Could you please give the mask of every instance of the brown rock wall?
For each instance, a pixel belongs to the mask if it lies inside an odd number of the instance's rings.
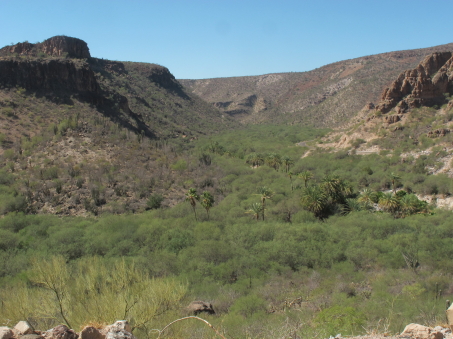
[[[0,56],[23,55],[36,57],[43,53],[48,56],[76,58],[91,58],[88,46],[86,42],[80,39],[64,36],[55,36],[48,39],[41,43],[34,44],[27,42],[20,43],[11,46],[7,46],[0,49]]]
[[[426,57],[415,69],[408,70],[400,74],[390,87],[384,90],[381,98],[381,102],[376,106],[376,110],[386,113],[398,105],[397,112],[402,113],[411,108],[419,107],[422,105],[429,105],[440,104],[445,100],[444,93],[451,93],[453,90],[453,72],[452,68],[453,62],[452,52],[438,52]]]
[[[8,59],[6,60],[0,60],[0,84],[9,87],[20,86],[29,90],[67,90],[79,92],[89,92],[94,95],[99,94],[100,89],[93,72],[90,68],[88,64],[84,63],[79,65],[67,59],[52,59],[44,61]]]
[[[46,54],[52,56],[68,56],[74,58],[91,58],[90,53],[86,42],[80,39],[70,37],[62,36],[56,36],[46,40],[42,43],[41,50]]]

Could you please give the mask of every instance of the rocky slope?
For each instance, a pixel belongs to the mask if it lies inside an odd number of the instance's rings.
[[[82,40],[66,37],[55,37],[38,44],[22,43],[0,49],[0,184],[10,187],[0,193],[0,215],[12,211],[25,211],[31,213],[51,213],[77,215],[106,211],[118,213],[147,210],[150,197],[154,197],[157,205],[172,206],[184,196],[182,182],[188,180],[187,161],[180,158],[178,145],[187,144],[200,136],[239,126],[231,118],[185,89],[165,67],[153,64],[112,61],[90,57],[88,46]],[[205,180],[205,173],[195,175],[201,181]],[[191,166],[191,170],[198,170],[198,166]],[[216,174],[208,173],[212,180]]]
[[[8,92],[15,88],[25,89],[24,96],[46,97],[48,100],[71,105],[74,99],[94,105],[95,109],[107,118],[116,122],[136,133],[143,133],[149,137],[174,137],[178,135],[195,135],[235,124],[227,117],[223,117],[219,111],[182,87],[167,68],[155,64],[125,63],[91,58],[87,44],[79,39],[62,36],[56,36],[41,43],[33,44],[26,42],[0,49],[0,90],[5,98],[0,105],[15,107],[8,98]],[[12,125],[6,121],[5,130],[11,130]]]
[[[412,108],[418,108],[422,106],[427,106],[440,105],[445,103],[446,98],[453,94],[453,59],[451,51],[450,52],[434,53],[428,56],[414,69],[402,72],[394,82],[383,92],[380,103],[376,106],[376,110],[386,113],[395,108],[396,113],[404,113]]]
[[[366,155],[383,152],[399,154],[402,162],[410,161],[414,163],[428,157],[432,158],[432,163],[424,168],[427,174],[443,174],[453,178],[453,151],[452,145],[453,115],[453,54],[449,52],[436,52],[426,56],[416,67],[400,73],[392,83],[382,92],[381,99],[377,104],[368,103],[350,123],[346,128],[336,130],[328,135],[318,147],[327,148],[335,151],[347,149],[351,152],[360,155]],[[452,198],[441,195],[428,197],[424,195],[423,199],[428,201],[437,199],[437,205],[441,207],[452,208]]]
[[[308,72],[302,72],[269,74],[258,76],[223,78],[196,80],[179,80],[183,85],[202,98],[216,107],[244,123],[283,123],[296,124],[301,123],[322,126],[334,127],[347,121],[357,113],[366,103],[378,101],[384,88],[404,70],[415,67],[423,57],[434,52],[453,51],[453,43],[430,48],[393,52],[374,55],[333,63]]]

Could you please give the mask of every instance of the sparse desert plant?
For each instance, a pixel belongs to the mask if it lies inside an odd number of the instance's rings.
[[[147,209],[159,209],[164,199],[162,195],[157,193],[153,193],[148,199],[147,204]]]

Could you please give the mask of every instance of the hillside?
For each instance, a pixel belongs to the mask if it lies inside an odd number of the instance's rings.
[[[415,67],[425,56],[434,52],[453,51],[453,43],[429,48],[392,52],[362,57],[333,63],[308,72],[299,72],[268,74],[259,76],[205,79],[201,80],[179,80],[184,86],[200,97],[243,123],[269,123],[306,124],[318,127],[335,127],[346,122],[369,102],[377,103],[384,88],[389,85],[400,72]]]
[[[153,138],[191,137],[217,131],[234,125],[228,117],[224,118],[220,112],[183,88],[175,79],[167,68],[153,64],[111,61],[102,59],[91,58],[87,44],[81,40],[58,35],[39,44],[22,43],[0,49],[0,91],[3,119],[0,132],[5,134],[7,141],[13,142],[20,133],[20,129],[10,117],[18,115],[21,120],[26,110],[28,116],[41,114],[33,111],[33,100],[41,99],[52,106],[53,102],[63,111],[65,105],[73,106],[76,102],[89,105],[93,111],[92,116],[96,114],[112,122],[117,123],[134,133]],[[56,123],[63,118],[60,113],[47,111],[45,124]],[[36,121],[29,121],[38,128],[29,131],[33,136],[40,128]],[[20,93],[23,99],[16,98],[16,93]],[[24,106],[24,100],[28,100],[29,104]]]
[[[324,148],[339,149],[352,148],[359,154],[377,153],[382,150],[392,151],[398,149],[403,152],[422,153],[430,153],[433,146],[444,147],[444,151],[448,151],[443,160],[446,166],[441,166],[443,170],[436,169],[434,173],[447,173],[451,176],[450,152],[453,102],[453,58],[451,52],[429,54],[413,69],[406,70],[398,75],[390,85],[382,92],[380,100],[375,105],[371,103],[364,107],[345,129],[339,129],[327,136],[319,146]]]
[[[164,206],[170,206],[183,197],[180,186],[185,166],[180,164],[177,170],[170,170],[173,163],[179,159],[181,148],[187,148],[189,143],[202,135],[208,135],[237,126],[236,122],[182,87],[166,67],[153,64],[122,62],[91,58],[87,44],[80,39],[58,36],[37,44],[21,43],[0,49],[0,151],[3,166],[7,165],[9,174],[2,172],[2,184],[6,183],[14,187],[3,191],[0,207],[2,214],[12,210],[21,210],[32,213],[83,214],[88,212],[97,214],[100,210],[116,213],[145,210],[150,196]],[[16,198],[10,199],[12,193]]]

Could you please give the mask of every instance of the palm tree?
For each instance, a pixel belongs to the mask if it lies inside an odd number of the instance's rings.
[[[304,208],[305,208],[311,212],[319,219],[324,219],[327,213],[328,207],[328,198],[324,190],[319,186],[306,187],[303,193],[301,198],[301,202]]]
[[[391,176],[392,185],[392,189],[394,194],[396,193],[396,184],[400,179],[401,181],[401,177],[392,172],[390,176]]]
[[[419,200],[416,195],[412,194],[405,194],[399,201],[400,207],[401,217],[405,217],[416,213],[421,213],[426,214],[430,212],[429,209],[428,203],[425,201]]]
[[[326,175],[322,180],[321,187],[325,192],[327,196],[331,198],[334,203],[343,202],[344,200],[344,193],[343,195],[344,187],[344,183],[338,176],[334,175]]]
[[[304,187],[307,188],[308,181],[312,178],[313,178],[313,174],[309,171],[307,170],[298,174],[298,178],[302,179],[304,182]]]
[[[291,186],[291,191],[295,190],[294,189],[292,178],[293,174],[290,170],[288,173],[289,180],[290,178]]]
[[[372,208],[373,204],[373,197],[375,193],[370,189],[368,188],[364,188],[366,189],[363,189],[360,195],[357,200],[363,207],[364,209],[369,210]]]
[[[214,202],[214,198],[210,192],[204,191],[201,197],[201,199],[200,204],[204,207],[207,213],[208,221],[209,219],[209,211],[210,209],[213,205],[215,201]]]
[[[266,199],[271,199],[274,194],[273,191],[268,188],[264,186],[263,186],[259,188],[258,189],[258,193],[260,196],[262,207],[262,218],[264,221],[264,217],[265,203]]]
[[[269,153],[266,158],[265,160],[268,166],[269,166],[275,169],[277,171],[282,162],[281,157],[279,154],[275,153]]]
[[[288,173],[289,171],[290,166],[294,164],[294,162],[291,158],[287,156],[283,156],[281,160],[283,165],[285,166],[285,172]]]
[[[397,212],[400,208],[400,204],[397,198],[391,193],[384,193],[380,198],[378,204],[384,211],[389,212],[393,214]]]
[[[362,209],[362,207],[358,200],[349,198],[350,199],[346,199],[345,203],[343,206],[342,211],[343,216],[352,212],[361,211]]]
[[[264,163],[264,159],[262,155],[254,152],[255,153],[252,153],[247,156],[246,163],[249,164],[253,167],[258,167],[260,166]]]
[[[185,194],[186,198],[185,200],[189,202],[193,209],[196,221],[197,221],[196,206],[196,202],[199,201],[200,198],[196,191],[196,189],[192,188],[190,188],[188,192]]]
[[[259,217],[263,210],[262,204],[258,203],[253,203],[246,212],[246,213],[250,213],[253,214],[257,221],[258,219],[259,221]]]

